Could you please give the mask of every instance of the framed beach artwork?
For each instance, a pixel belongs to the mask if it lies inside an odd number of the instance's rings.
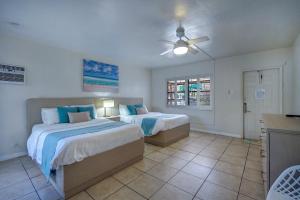
[[[83,91],[94,92],[109,92],[116,93],[118,92],[119,82],[119,70],[118,66],[91,60],[83,59]]]

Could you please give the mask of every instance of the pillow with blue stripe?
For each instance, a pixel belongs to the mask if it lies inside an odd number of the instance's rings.
[[[58,115],[59,119],[59,123],[69,123],[69,118],[68,114],[69,112],[72,113],[78,112],[78,108],[76,107],[57,107]]]

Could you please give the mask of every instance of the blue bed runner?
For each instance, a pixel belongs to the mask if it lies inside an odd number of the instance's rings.
[[[145,137],[146,136],[151,136],[157,120],[157,118],[143,118],[142,121],[141,128],[143,129]]]
[[[53,157],[55,154],[57,145],[60,140],[70,137],[80,135],[102,131],[119,127],[127,124],[128,123],[120,122],[110,122],[103,124],[94,126],[75,129],[63,131],[55,132],[47,135],[44,141],[42,153],[42,164],[41,166],[43,174],[47,177],[47,180],[49,178],[51,171],[51,165]]]
[[[169,118],[171,118],[175,116],[176,115],[168,114],[162,114],[164,115],[160,115],[153,117],[147,117],[142,119],[142,122],[141,127],[143,130],[145,136],[152,136],[153,134],[153,130],[155,126],[158,119]]]

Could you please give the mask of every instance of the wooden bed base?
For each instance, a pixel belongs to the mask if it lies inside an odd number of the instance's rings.
[[[167,146],[185,137],[187,137],[189,136],[190,128],[190,123],[188,123],[165,131],[161,131],[157,134],[153,136],[143,138],[145,139],[143,140],[147,143],[163,147]]]
[[[70,165],[66,165],[57,170],[55,175],[51,176],[50,181],[54,186],[59,193],[66,199],[82,191],[108,177],[124,168],[125,168],[138,161],[143,159],[144,145],[143,139],[142,139],[126,144],[105,152],[87,158],[82,161]]]

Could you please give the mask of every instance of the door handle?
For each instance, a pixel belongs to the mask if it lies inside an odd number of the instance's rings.
[[[247,103],[245,101],[243,104],[243,112],[246,113],[251,112],[251,111],[247,109]]]

